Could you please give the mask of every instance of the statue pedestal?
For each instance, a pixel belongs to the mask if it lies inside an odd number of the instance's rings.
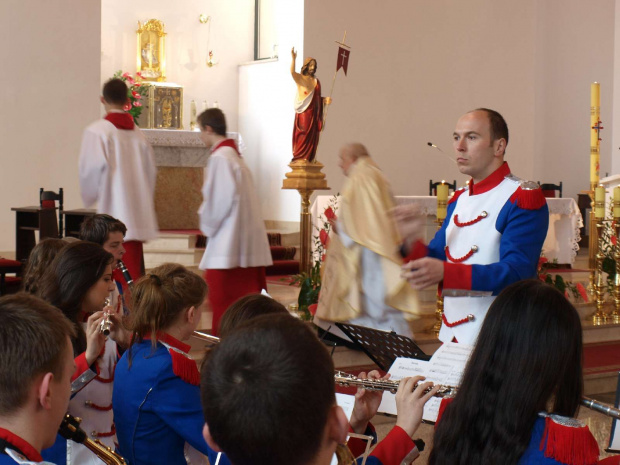
[[[293,170],[285,174],[286,178],[283,181],[282,189],[293,189],[298,191],[301,197],[300,232],[301,245],[300,256],[300,271],[309,273],[312,267],[311,246],[312,226],[310,210],[310,197],[315,190],[331,190],[327,185],[326,175],[320,171],[324,165],[319,162],[309,162],[304,160],[290,162],[289,167]]]

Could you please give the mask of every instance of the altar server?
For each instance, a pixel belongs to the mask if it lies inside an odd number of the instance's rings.
[[[187,465],[186,453],[193,457],[191,464],[203,463],[204,458],[197,451],[208,456],[211,464],[216,464],[216,455],[206,444],[201,434],[203,419],[200,403],[199,374],[195,361],[188,354],[190,346],[186,344],[207,308],[207,287],[202,278],[180,265],[165,264],[156,268],[137,282],[134,288],[131,325],[134,343],[123,355],[117,366],[114,386],[113,403],[119,448],[119,452],[130,465],[148,464]],[[219,465],[229,464],[225,457],[219,460]]]
[[[158,228],[154,205],[156,169],[152,148],[139,128],[135,126],[132,116],[123,109],[128,102],[128,90],[125,82],[119,79],[111,79],[104,85],[101,100],[107,113],[104,118],[89,125],[84,132],[79,160],[80,187],[83,201],[87,208],[97,203],[97,212],[107,214],[122,221],[128,227],[124,245],[126,252],[124,261],[132,277],[136,279],[144,273],[144,264],[142,243],[158,237]]]
[[[504,159],[508,138],[508,128],[503,117],[496,111],[483,108],[466,113],[458,120],[453,136],[457,164],[461,173],[471,176],[466,187],[455,192],[448,205],[446,219],[425,252],[423,245],[417,244],[408,258],[417,258],[404,265],[404,275],[416,290],[441,283],[445,294],[443,322],[439,335],[441,341],[456,341],[471,345],[475,343],[489,306],[500,291],[510,284],[519,280],[534,277],[549,221],[548,207],[538,183],[521,180],[513,175]],[[400,207],[396,209],[398,218],[407,209]]]
[[[210,289],[209,299],[213,313],[212,333],[217,336],[219,320],[230,305],[241,297],[266,289],[265,267],[273,264],[272,260],[265,225],[261,215],[261,208],[251,175],[234,141],[226,137],[226,121],[223,112],[215,107],[205,111],[198,116],[198,121],[201,131],[200,136],[205,145],[212,150],[207,164],[202,192],[203,200],[199,210],[200,228],[208,239],[206,249],[199,268],[205,270],[205,277]]]

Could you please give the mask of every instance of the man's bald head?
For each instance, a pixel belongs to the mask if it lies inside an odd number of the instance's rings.
[[[364,157],[369,157],[369,154],[366,148],[363,144],[355,142],[356,143],[349,143],[345,145],[340,149],[339,158],[339,165],[345,175],[348,175],[349,171],[352,166],[359,158]]]

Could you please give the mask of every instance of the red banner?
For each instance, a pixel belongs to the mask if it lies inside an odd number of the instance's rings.
[[[342,47],[339,47],[338,53],[337,66],[337,71],[341,68],[343,68],[345,75],[347,74],[348,63],[350,54],[350,51]]]

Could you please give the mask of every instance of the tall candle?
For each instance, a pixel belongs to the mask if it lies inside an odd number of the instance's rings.
[[[449,190],[449,186],[443,180],[437,187],[437,220],[444,220],[447,215],[447,203]]]
[[[600,219],[605,218],[605,187],[601,186],[595,187],[595,218]]]
[[[613,217],[617,219],[618,218],[620,218],[620,186],[616,186],[613,191],[613,199],[614,203],[613,208]]]
[[[591,84],[591,104],[590,111],[591,115],[590,124],[591,141],[590,152],[590,182],[592,186],[598,184],[599,180],[599,170],[600,150],[599,131],[595,127],[599,126],[600,114],[600,84],[596,82]]]

